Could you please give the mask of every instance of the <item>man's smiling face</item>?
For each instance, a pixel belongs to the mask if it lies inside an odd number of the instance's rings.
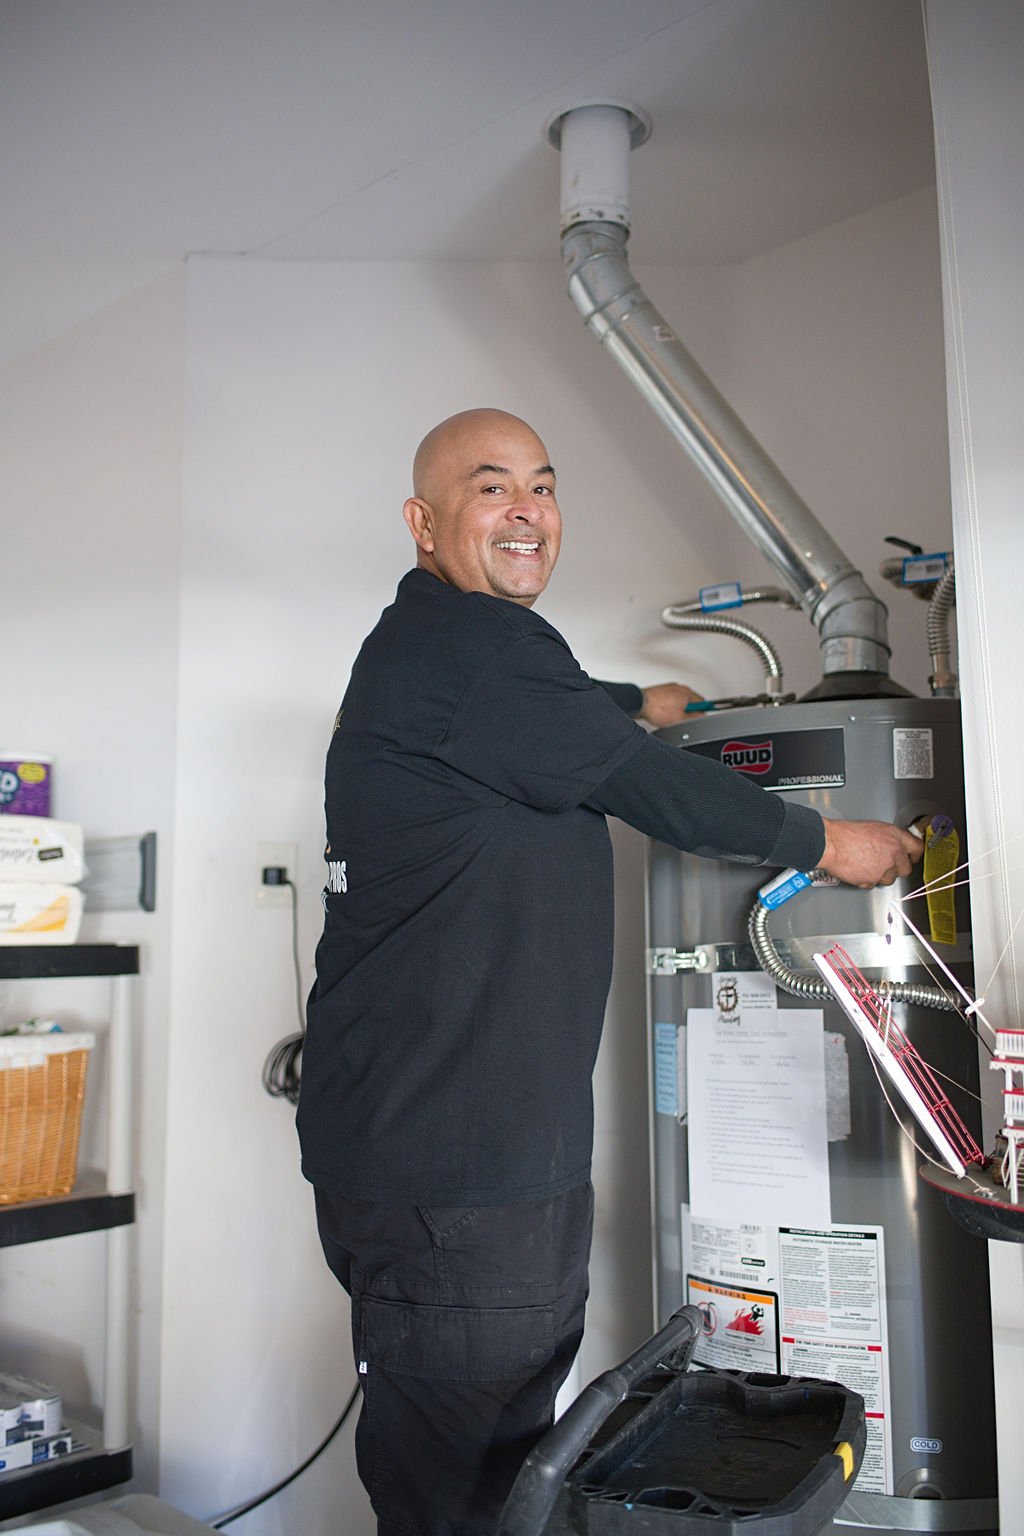
[[[414,467],[415,496],[405,503],[404,514],[418,546],[418,564],[463,591],[479,591],[530,606],[546,587],[559,553],[562,523],[555,495],[555,475],[542,442],[522,420],[495,410],[467,411],[439,425],[422,443]]]

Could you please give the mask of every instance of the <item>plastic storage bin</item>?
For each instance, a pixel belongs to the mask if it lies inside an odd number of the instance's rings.
[[[89,1054],[96,1038],[88,1032],[0,1037],[0,1204],[10,1204],[70,1193],[75,1183],[82,1110]]]

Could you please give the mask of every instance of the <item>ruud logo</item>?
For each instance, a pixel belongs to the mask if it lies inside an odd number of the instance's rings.
[[[773,765],[773,747],[771,739],[761,742],[731,741],[724,743],[721,752],[721,761],[728,767],[748,774],[761,775],[769,773]]]

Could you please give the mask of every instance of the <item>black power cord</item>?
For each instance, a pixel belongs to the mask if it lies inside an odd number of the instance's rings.
[[[301,1078],[301,1059],[305,1030],[301,976],[298,948],[297,892],[294,883],[287,878],[285,870],[277,866],[263,870],[263,883],[267,885],[283,885],[289,888],[292,923],[292,947],[298,1032],[284,1038],[275,1045],[267,1056],[262,1072],[262,1083],[265,1090],[271,1097],[282,1097],[297,1105]]]
[[[329,1445],[343,1426],[352,1410],[360,1391],[358,1380],[340,1416],[319,1446],[292,1472],[269,1489],[244,1503],[208,1521],[214,1530],[219,1530],[256,1508],[281,1492],[301,1475]]]
[[[263,884],[271,886],[287,886],[289,890],[292,922],[292,951],[298,1032],[284,1038],[273,1047],[264,1064],[262,1072],[263,1087],[271,1097],[283,1097],[293,1104],[297,1103],[301,1078],[301,1057],[305,1032],[298,939],[297,890],[284,868],[272,865],[262,870]],[[234,1508],[206,1522],[218,1531],[271,1499],[292,1483],[314,1462],[333,1440],[349,1417],[360,1391],[358,1380],[338,1419],[320,1444],[298,1467],[270,1488]]]

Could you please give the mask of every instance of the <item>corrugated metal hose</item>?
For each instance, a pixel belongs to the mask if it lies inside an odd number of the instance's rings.
[[[824,1002],[833,1001],[833,995],[827,984],[815,973],[797,971],[787,966],[778,953],[768,931],[769,908],[756,901],[748,919],[748,932],[751,944],[760,967],[784,991],[792,995]],[[895,1002],[949,1011],[958,1011],[959,1005],[956,995],[933,983],[911,983],[882,980],[877,987],[878,994]]]

